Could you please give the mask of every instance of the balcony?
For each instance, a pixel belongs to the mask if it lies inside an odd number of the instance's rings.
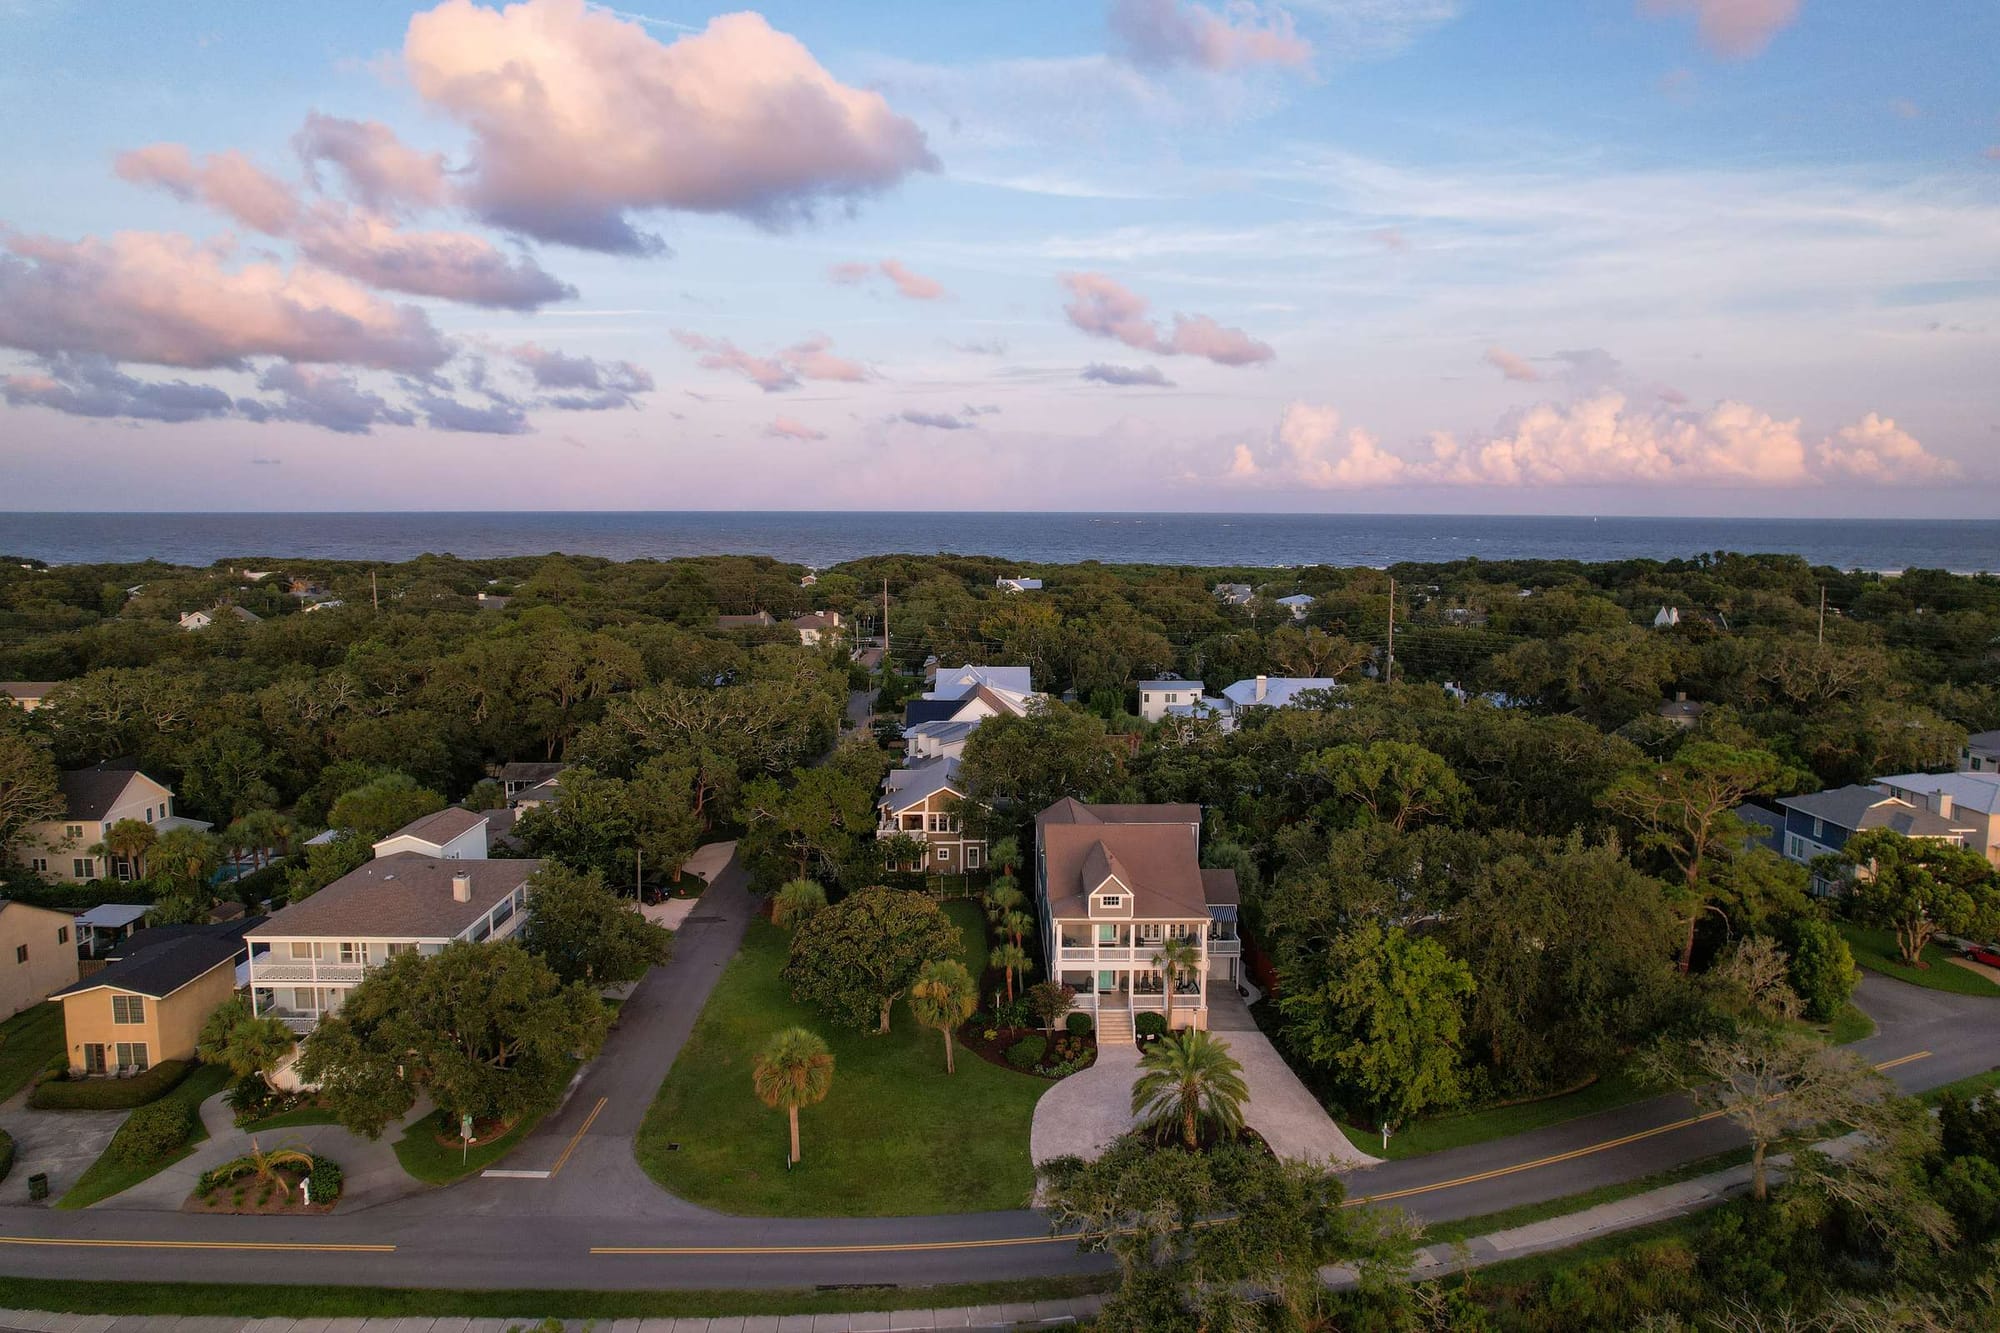
[[[320,962],[316,964],[308,960],[269,962],[253,960],[251,969],[252,983],[258,985],[312,984],[350,985],[360,982],[368,969],[364,965]]]
[[[1237,938],[1211,938],[1206,941],[1206,951],[1210,957],[1234,957],[1241,955],[1241,941]]]

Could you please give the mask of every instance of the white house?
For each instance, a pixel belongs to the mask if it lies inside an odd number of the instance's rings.
[[[1960,757],[1960,771],[1979,772],[2000,771],[2000,731],[1985,731],[1969,735],[1961,748]]]
[[[1204,696],[1203,682],[1174,678],[1139,682],[1138,688],[1139,702],[1139,715],[1145,722],[1156,722],[1167,716],[1170,709],[1198,703]]]
[[[925,722],[903,728],[903,734],[908,760],[957,759],[962,757],[966,742],[977,727],[980,719],[948,720]]]
[[[1939,774],[1903,774],[1877,778],[1872,786],[1968,830],[1964,844],[1981,852],[1993,863],[2000,866],[2000,773],[1986,770]]]
[[[174,795],[170,788],[133,768],[114,761],[60,775],[66,813],[59,819],[27,826],[14,842],[14,858],[50,879],[79,883],[107,876],[131,880],[144,874],[143,856],[136,860],[99,853],[96,849],[111,826],[126,819],[147,823],[160,835],[181,828],[207,831],[213,825],[173,814]]]
[[[200,610],[184,614],[179,619],[180,628],[187,632],[208,628],[222,615],[231,615],[245,623],[258,623],[262,618],[245,608],[232,605],[221,605],[206,611]]]
[[[485,860],[488,855],[488,820],[485,815],[456,807],[449,807],[414,821],[372,845],[376,858],[406,853],[413,853],[442,860]]]
[[[35,682],[15,681],[11,682],[0,682],[0,697],[10,701],[25,712],[32,712],[42,706],[48,694],[57,682]]]
[[[1214,586],[1213,595],[1228,605],[1236,606],[1247,605],[1254,596],[1254,590],[1249,584],[1235,583],[1224,583]]]
[[[1676,626],[1680,623],[1680,614],[1678,608],[1662,605],[1653,619],[1652,626],[1657,629],[1668,628]]]
[[[939,668],[924,698],[938,700],[963,699],[982,685],[1014,694],[1028,695],[1033,693],[1032,670],[1029,666],[988,666],[969,663],[955,669]]]
[[[838,640],[844,623],[839,613],[832,611],[821,611],[802,615],[793,619],[790,623],[797,632],[802,646],[809,648],[815,648]]]
[[[1237,681],[1223,689],[1222,694],[1233,712],[1252,707],[1291,707],[1300,695],[1312,691],[1338,690],[1342,687],[1336,678],[1271,677],[1260,675],[1253,678]]]
[[[1317,599],[1311,595],[1300,593],[1276,599],[1276,605],[1286,608],[1294,621],[1304,621]]]
[[[996,587],[1005,592],[1013,593],[1043,589],[1043,581],[1037,578],[1015,577],[998,577],[996,581]]]
[[[326,1015],[337,1011],[368,970],[402,953],[435,954],[452,942],[507,939],[520,929],[528,908],[527,880],[542,866],[537,860],[445,860],[409,852],[380,856],[301,901],[287,906],[245,935],[249,947],[248,984],[255,1013],[281,1018],[294,1032],[307,1033]]]

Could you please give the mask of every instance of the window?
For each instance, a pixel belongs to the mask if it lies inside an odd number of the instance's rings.
[[[366,966],[369,960],[367,945],[363,943],[343,941],[338,945],[338,960],[343,964],[358,964]]]
[[[145,1018],[144,997],[136,995],[114,994],[112,998],[113,1023],[124,1025],[144,1024]]]
[[[58,927],[58,945],[69,943],[70,934],[69,927]]]
[[[1121,910],[1124,900],[1121,894],[1106,894],[1099,897],[1099,906],[1107,910]]]
[[[291,941],[289,945],[289,953],[292,960],[299,961],[312,960],[318,956],[318,943],[311,941]]]
[[[87,1075],[103,1075],[107,1070],[105,1045],[101,1043],[91,1043],[84,1046],[84,1069]]]
[[[24,964],[28,961],[29,953],[28,946],[24,944],[17,947],[15,952],[17,964]]]
[[[34,857],[31,863],[32,868],[39,873],[46,873],[48,869],[48,860],[44,857]]]
[[[312,987],[292,988],[287,992],[292,998],[291,1007],[297,1012],[309,1013],[317,1010],[318,1006],[317,993]]]
[[[66,837],[73,839],[81,838],[83,834],[83,827],[79,824],[66,825],[65,832]]]
[[[977,844],[966,846],[965,853],[965,865],[970,870],[980,868],[983,860],[983,849]]]
[[[1146,943],[1159,942],[1162,938],[1163,929],[1160,923],[1143,923],[1138,928],[1138,935],[1141,942]]]
[[[404,954],[415,953],[419,947],[413,942],[391,942],[386,947],[387,955],[392,958]]]
[[[952,853],[950,848],[946,847],[941,847],[936,849],[935,855],[938,862],[942,865],[948,865],[952,859]]]
[[[154,808],[149,805],[145,811],[145,821],[150,824],[155,822]]]
[[[1812,835],[1815,840],[1821,840],[1824,836],[1824,823],[1823,819],[1815,817],[1813,821]]]
[[[136,1072],[143,1072],[149,1068],[148,1047],[146,1043],[122,1043],[116,1043],[116,1057],[119,1068]]]
[[[924,825],[924,815],[920,814],[905,814],[900,817],[900,828],[904,831],[923,831]]]
[[[513,917],[515,909],[513,899],[510,897],[502,901],[494,911],[492,916],[493,924],[496,929],[507,922]]]
[[[89,879],[94,878],[94,862],[88,858],[74,858],[72,873],[76,879]]]

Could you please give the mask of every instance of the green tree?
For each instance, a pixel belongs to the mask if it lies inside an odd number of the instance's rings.
[[[1337,800],[1354,802],[1374,818],[1403,832],[1411,823],[1451,812],[1466,799],[1466,786],[1442,757],[1418,745],[1395,741],[1334,746],[1314,756],[1306,766],[1306,772],[1328,786]]]
[[[275,1017],[254,1015],[247,1000],[238,995],[219,1007],[207,1019],[198,1037],[197,1054],[206,1063],[225,1065],[239,1078],[258,1077],[268,1085],[275,1070],[296,1045],[296,1039],[283,1022]]]
[[[176,828],[158,837],[149,855],[149,879],[155,898],[153,920],[156,925],[193,923],[205,920],[216,902],[211,880],[223,861],[221,842],[214,836],[195,828]]]
[[[610,892],[595,872],[581,873],[559,863],[545,864],[527,879],[529,916],[521,931],[522,946],[545,962],[563,984],[581,982],[596,989],[640,980],[652,966],[666,961],[672,942],[672,932],[646,918],[633,903]]]
[[[764,777],[745,785],[739,806],[747,828],[739,844],[743,858],[761,882],[768,885],[790,878],[820,877],[834,882],[862,861],[864,840],[873,841],[877,824],[876,793],[888,761],[871,742],[853,739],[842,744],[824,764],[796,770],[786,782]]]
[[[872,1019],[881,1033],[889,1032],[891,1006],[907,991],[926,963],[959,957],[964,947],[962,933],[935,902],[923,894],[870,886],[809,917],[794,930],[783,975],[795,1000],[814,1005],[838,1024],[864,1029]]]
[[[1007,997],[1010,1003],[1014,997],[1017,977],[1023,979],[1033,966],[1033,960],[1023,948],[1013,943],[1002,943],[990,950],[989,965],[1001,969],[1004,973]]]
[[[66,807],[59,783],[58,770],[49,751],[0,717],[0,855],[4,855],[27,827],[61,818]]]
[[[968,737],[959,772],[965,797],[963,817],[969,829],[988,823],[996,809],[1010,809],[1015,819],[1034,814],[1066,796],[1089,800],[1110,789],[1119,777],[1119,762],[1105,722],[1091,713],[1059,703],[1045,703],[1022,717],[1004,715],[988,719]]]
[[[629,883],[635,874],[635,833],[632,805],[624,782],[577,766],[563,773],[559,799],[524,811],[516,822],[514,833],[528,854],[560,863],[576,872],[595,873],[609,882]]]
[[[806,1029],[794,1027],[775,1034],[757,1054],[753,1062],[752,1077],[755,1094],[768,1106],[785,1109],[789,1124],[789,1161],[795,1164],[800,1160],[799,1109],[822,1102],[831,1090],[835,1060],[824,1041]]]
[[[1803,1001],[1805,1016],[1815,1022],[1829,1022],[1848,1003],[1861,978],[1847,942],[1831,922],[1817,916],[1805,916],[1791,923],[1790,983]]]
[[[1871,829],[1850,836],[1839,855],[1828,858],[1828,869],[1850,880],[1843,907],[1862,923],[1893,931],[1903,962],[1921,968],[1923,948],[1939,933],[1986,937],[2000,931],[2000,888],[1993,868],[1980,853],[1934,839],[1910,838],[1889,829]]]
[[[782,885],[772,899],[772,917],[774,924],[786,929],[794,929],[810,915],[827,907],[827,896],[823,887],[810,879],[794,879]]]
[[[1173,1029],[1174,995],[1180,982],[1198,976],[1203,953],[1193,941],[1181,936],[1172,936],[1163,940],[1151,960],[1152,965],[1161,975],[1165,1006],[1165,1021],[1169,1031]]]
[[[1177,1132],[1189,1150],[1199,1147],[1199,1130],[1205,1125],[1224,1136],[1232,1136],[1243,1128],[1242,1105],[1250,1098],[1240,1065],[1228,1052],[1228,1045],[1202,1029],[1189,1029],[1151,1044],[1141,1058],[1139,1076],[1132,1086],[1131,1111],[1140,1126],[1154,1132]]]
[[[321,1086],[341,1125],[372,1138],[407,1113],[421,1092],[449,1115],[507,1122],[552,1102],[565,1084],[577,1058],[589,1059],[601,1046],[609,1024],[608,1011],[591,988],[580,983],[563,984],[545,962],[513,943],[453,943],[436,955],[401,954],[368,972],[336,1013],[326,1016],[305,1040],[297,1068],[302,1081]]]
[[[328,813],[328,824],[333,827],[352,830],[372,844],[419,818],[443,809],[447,803],[444,797],[435,791],[419,786],[416,780],[405,774],[392,772],[373,779],[340,795],[333,803]]]
[[[1318,989],[1286,992],[1279,1001],[1293,1045],[1309,1063],[1338,1071],[1388,1124],[1401,1124],[1428,1109],[1453,1105],[1464,1098],[1462,1035],[1467,1000],[1475,990],[1471,969],[1432,939],[1411,939],[1402,930],[1369,923],[1335,941],[1325,981]]]
[[[286,901],[292,903],[300,902],[372,859],[372,846],[363,836],[351,830],[341,830],[330,840],[305,846],[302,855],[290,863],[286,871]]]
[[[1075,1007],[1076,991],[1071,986],[1049,979],[1028,988],[1024,997],[1031,1012],[1040,1020],[1043,1027],[1052,1032]]]
[[[112,861],[123,860],[131,866],[135,875],[143,875],[145,871],[144,859],[159,838],[157,828],[143,820],[128,817],[115,821],[104,833],[102,840],[90,850],[91,854]]]
[[[505,789],[503,784],[496,779],[486,778],[475,784],[460,803],[463,808],[477,812],[502,808],[506,803]]]
[[[944,1043],[947,1074],[954,1072],[954,1053],[953,1030],[972,1014],[978,1003],[977,986],[964,965],[954,960],[935,960],[924,964],[910,990],[909,999],[913,1014],[920,1024],[940,1030]]]
[[[1010,833],[993,840],[988,849],[988,863],[999,871],[1002,876],[1010,878],[1021,859],[1019,839]]]

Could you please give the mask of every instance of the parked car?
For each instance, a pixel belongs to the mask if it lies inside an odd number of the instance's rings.
[[[1961,955],[1969,961],[1993,967],[2000,968],[2000,947],[1990,944],[1975,944],[1964,947]]]

